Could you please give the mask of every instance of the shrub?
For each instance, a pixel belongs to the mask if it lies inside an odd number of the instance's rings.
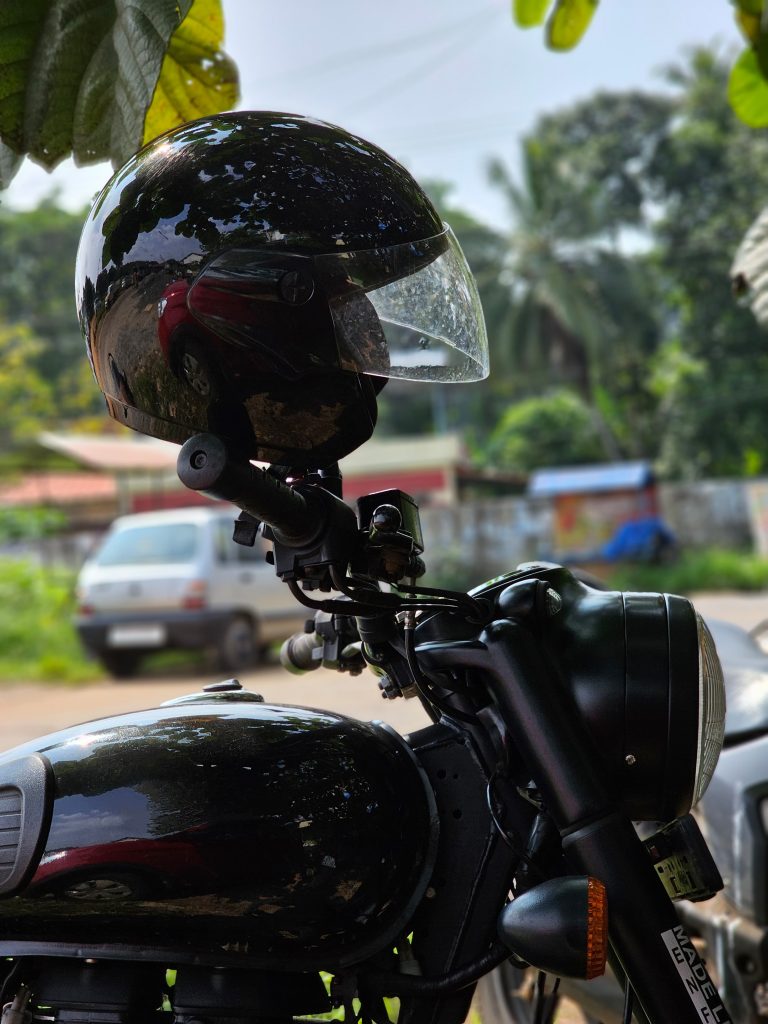
[[[502,417],[490,438],[483,460],[488,465],[523,472],[527,472],[541,467],[570,465],[601,461],[604,457],[604,450],[596,431],[594,415],[579,397],[567,391],[557,391],[543,396],[530,398],[512,405]]]
[[[697,551],[684,551],[677,560],[669,564],[651,565],[624,565],[614,570],[606,569],[605,577],[612,588],[640,591],[656,591],[683,594],[698,592],[724,590],[753,591],[768,589],[768,559],[759,557],[749,552],[713,548]]]
[[[97,666],[86,658],[82,650],[72,622],[75,609],[74,594],[74,574],[68,570],[42,567],[28,560],[0,559],[0,680],[51,680],[68,682],[96,678],[100,674]]]

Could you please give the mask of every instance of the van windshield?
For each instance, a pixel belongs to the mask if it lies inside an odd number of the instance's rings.
[[[165,524],[131,527],[112,533],[106,540],[96,558],[96,564],[101,566],[120,565],[138,565],[183,563],[192,559],[196,553],[199,541],[200,530],[197,525],[190,523],[169,523]]]

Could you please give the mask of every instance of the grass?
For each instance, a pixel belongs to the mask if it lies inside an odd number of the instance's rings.
[[[74,587],[75,578],[73,572],[57,568],[43,567],[27,560],[0,559],[0,680],[79,683],[101,676],[100,668],[84,654],[72,623],[75,608]]]
[[[712,548],[699,551],[684,551],[672,562],[658,565],[626,564],[611,570],[606,568],[605,579],[612,589],[674,593],[688,595],[696,592],[717,591],[753,591],[768,590],[768,559],[759,557],[751,553],[725,549]]]

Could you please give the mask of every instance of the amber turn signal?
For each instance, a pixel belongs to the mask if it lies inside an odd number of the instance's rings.
[[[499,918],[498,931],[502,942],[519,957],[538,969],[557,976],[584,979],[591,979],[605,972],[608,947],[607,903],[605,886],[598,880],[588,876],[567,876],[549,880],[518,896],[505,907]]]
[[[605,971],[608,949],[608,925],[607,896],[605,887],[601,881],[592,877],[587,877],[587,903],[586,972],[585,976],[588,980],[602,975]]]

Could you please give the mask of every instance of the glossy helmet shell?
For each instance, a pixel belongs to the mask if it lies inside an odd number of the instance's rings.
[[[300,970],[333,969],[360,961],[388,946],[406,928],[426,889],[433,865],[437,823],[433,794],[405,741],[391,730],[322,711],[264,704],[254,693],[199,693],[155,709],[93,722],[57,733],[6,753],[0,761],[0,815],[25,807],[14,856],[7,832],[0,877],[1,932],[0,955],[50,955]]]
[[[439,235],[445,229],[432,205],[408,171],[379,148],[334,126],[308,118],[271,112],[234,112],[192,122],[151,142],[114,175],[95,201],[84,227],[77,259],[76,294],[79,315],[94,373],[113,418],[140,431],[180,443],[202,430],[214,433],[247,457],[307,468],[329,464],[363,443],[372,433],[376,414],[375,395],[387,374],[375,378],[342,366],[326,293],[314,286],[305,269],[316,256],[379,251]],[[363,313],[353,328],[362,335],[379,327],[363,296]]]

